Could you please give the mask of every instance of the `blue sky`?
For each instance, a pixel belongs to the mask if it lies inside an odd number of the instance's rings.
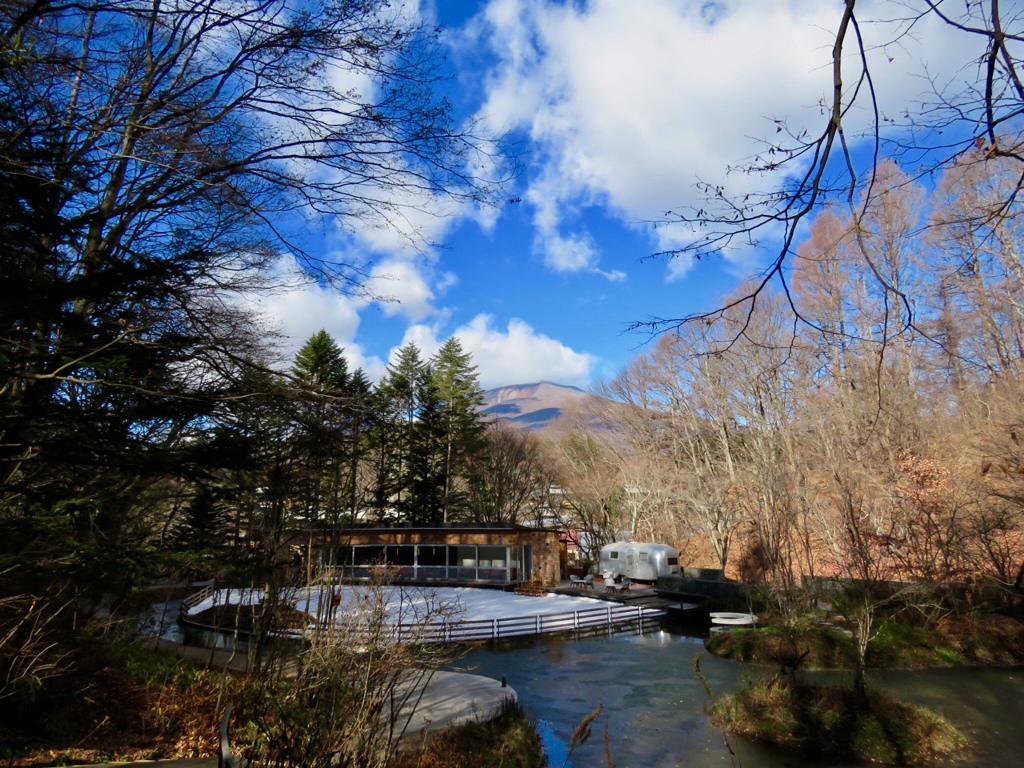
[[[349,234],[329,225],[322,236],[321,251],[373,262],[372,290],[395,300],[386,302],[340,296],[310,285],[260,300],[258,310],[284,333],[286,357],[322,326],[343,346],[350,363],[377,381],[395,350],[411,339],[428,355],[453,334],[473,356],[484,388],[545,380],[587,388],[598,378],[611,376],[650,341],[626,327],[653,317],[678,317],[713,306],[760,266],[767,253],[737,250],[703,261],[646,259],[653,253],[686,241],[687,231],[649,225],[665,211],[699,204],[697,180],[721,184],[738,195],[779,182],[726,171],[753,157],[759,137],[773,136],[775,118],[818,132],[822,123],[821,101],[831,89],[830,46],[843,3],[802,0],[593,0],[584,3],[543,0],[426,0],[408,10],[442,25],[453,77],[451,92],[462,115],[473,115],[494,132],[509,132],[522,149],[524,171],[503,196],[508,202],[494,210],[441,207],[448,216],[412,216],[408,223],[444,248],[413,248],[398,235],[373,229]],[[929,86],[921,74],[943,75],[977,55],[929,19],[899,43],[871,50],[883,112],[923,98]],[[867,27],[868,42],[889,40],[893,26]],[[852,114],[851,127],[867,116]]]

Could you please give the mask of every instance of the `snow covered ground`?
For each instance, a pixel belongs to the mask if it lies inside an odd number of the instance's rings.
[[[342,599],[337,614],[341,620],[361,603],[374,599],[376,591],[381,591],[380,598],[386,602],[386,609],[392,621],[406,623],[414,621],[471,621],[557,614],[590,609],[603,604],[591,598],[552,594],[541,596],[523,596],[498,590],[467,587],[425,587],[393,586],[385,587],[341,586],[332,588]],[[196,615],[216,605],[259,602],[262,598],[262,590],[221,590],[188,610],[188,615]],[[319,589],[290,590],[287,597],[294,607],[315,617],[322,613],[332,594],[331,588]]]

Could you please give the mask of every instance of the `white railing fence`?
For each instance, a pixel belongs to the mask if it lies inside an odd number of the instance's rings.
[[[191,608],[207,599],[209,597],[217,592],[217,584],[212,582],[199,591],[184,598],[181,603],[181,610],[182,614],[186,614]]]
[[[635,605],[608,604],[604,606],[581,610],[543,615],[417,624],[400,624],[394,626],[396,638],[401,641],[436,642],[473,642],[559,632],[567,632],[663,617],[667,614],[663,609]]]
[[[519,637],[549,633],[570,632],[663,618],[668,614],[664,609],[641,605],[630,605],[609,602],[593,608],[549,614],[472,620],[458,620],[424,623],[411,622],[390,625],[389,634],[398,642],[474,642]],[[186,615],[188,610],[210,596],[215,590],[208,587],[183,601],[182,607],[183,621],[198,626],[202,625]],[[339,628],[355,641],[359,636],[360,628],[351,625]],[[317,632],[316,627],[311,625],[307,631]]]

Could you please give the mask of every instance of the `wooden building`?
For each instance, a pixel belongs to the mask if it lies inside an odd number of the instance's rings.
[[[344,579],[370,580],[379,569],[390,569],[389,576],[399,581],[419,583],[454,583],[508,585],[536,579],[546,586],[557,586],[561,579],[562,545],[557,531],[512,525],[481,524],[473,525],[449,525],[433,527],[395,526],[361,526],[336,530],[320,529],[310,531],[306,541],[292,540],[293,548],[305,550],[313,563],[323,569],[337,568]]]

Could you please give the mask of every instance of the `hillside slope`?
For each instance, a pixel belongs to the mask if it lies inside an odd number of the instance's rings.
[[[492,389],[485,392],[482,413],[490,416],[495,420],[505,420],[524,430],[537,431],[542,430],[549,426],[570,407],[581,404],[591,396],[579,388],[547,382],[539,382],[530,384],[514,385]]]

